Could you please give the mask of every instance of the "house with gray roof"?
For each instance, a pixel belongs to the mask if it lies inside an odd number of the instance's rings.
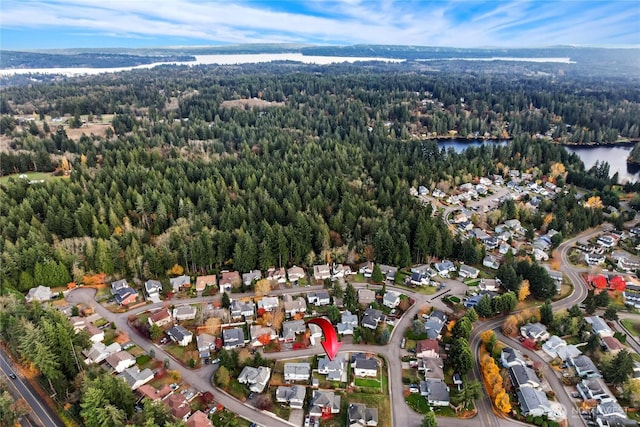
[[[397,274],[398,268],[393,266],[386,265],[380,264],[380,268],[382,273],[385,277],[386,280],[391,282],[395,281],[395,278]]]
[[[358,289],[358,303],[363,305],[365,306],[375,301],[375,293],[373,290],[361,288],[362,289]]]
[[[553,358],[559,357],[562,361],[566,361],[569,357],[576,357],[582,353],[574,344],[568,345],[565,340],[553,334],[542,346],[542,350],[546,353]]]
[[[534,371],[530,368],[525,366],[519,365],[515,365],[509,368],[509,373],[513,386],[516,388],[530,387],[537,388],[541,386],[540,380]]]
[[[291,321],[287,321],[282,324],[282,340],[286,342],[291,342],[295,340],[296,336],[305,333],[306,329],[306,323],[302,320],[295,320]]]
[[[259,280],[262,278],[262,274],[260,270],[252,270],[252,271],[242,274],[242,279],[243,283],[247,286],[249,286],[254,282]]]
[[[287,294],[283,296],[283,302],[285,313],[289,318],[294,317],[297,313],[306,313],[307,307],[306,300],[300,296],[294,299],[291,295]]]
[[[132,367],[125,369],[121,374],[117,375],[124,380],[129,385],[132,390],[135,390],[141,386],[153,380],[154,376],[153,371],[147,368],[141,371],[137,366],[132,366]]]
[[[241,372],[237,379],[239,383],[248,385],[251,391],[257,393],[261,393],[265,388],[269,380],[271,373],[271,368],[262,366],[256,368],[249,366],[245,366]]]
[[[185,328],[179,325],[175,325],[167,331],[167,335],[171,338],[171,340],[175,342],[180,346],[186,346],[193,341],[193,333]]]
[[[461,264],[459,267],[459,271],[458,273],[460,278],[469,278],[474,279],[478,277],[479,271],[477,268],[465,264]]]
[[[257,303],[258,310],[262,309],[268,312],[271,312],[279,307],[279,301],[278,297],[273,297],[265,296],[260,299]]]
[[[524,338],[528,338],[535,341],[544,341],[548,339],[550,335],[547,330],[546,326],[538,322],[534,323],[528,323],[520,327],[520,333]]]
[[[449,388],[443,380],[428,378],[423,382],[426,383],[426,398],[429,405],[434,406],[448,406],[450,401],[449,392],[450,392]]]
[[[583,319],[592,326],[592,332],[597,335],[601,338],[606,337],[613,337],[613,332],[604,319],[598,316],[590,316]]]
[[[378,322],[384,321],[384,314],[380,310],[369,308],[365,312],[362,321],[362,326],[371,329],[375,330],[378,326]]]
[[[336,329],[339,335],[353,335],[354,328],[358,326],[358,316],[354,314],[347,310],[341,314],[341,322],[336,325]]]
[[[276,390],[276,401],[280,403],[284,403],[289,405],[293,409],[302,409],[306,395],[306,387],[302,386],[295,385],[290,387],[286,386],[278,386]]]
[[[444,380],[443,362],[441,358],[431,357],[424,357],[419,359],[417,365],[418,372],[423,373],[425,379],[428,378]]]
[[[528,416],[530,415],[536,417],[551,413],[552,409],[549,401],[544,393],[532,387],[524,387],[517,390],[516,394],[518,398],[519,405],[523,415]]]
[[[613,395],[609,390],[604,384],[601,379],[583,379],[575,386],[583,399],[584,400],[595,400],[600,403],[604,402],[615,401]]]
[[[601,378],[602,376],[598,369],[590,358],[583,354],[576,357],[569,359],[569,364],[574,367],[578,376],[582,378]]]
[[[326,356],[325,356],[318,359],[318,373],[322,375],[327,375],[327,380],[331,381],[335,381],[346,382],[347,378],[346,371],[346,360],[342,356],[338,356],[331,360]]]
[[[239,327],[234,327],[236,328],[224,329],[222,332],[223,341],[223,345],[225,349],[229,350],[240,347],[244,347],[245,341],[244,333],[243,329]]]
[[[526,366],[526,362],[522,354],[519,350],[510,347],[506,347],[502,350],[501,357],[501,362],[503,367],[508,368],[515,366]]]
[[[326,414],[336,414],[340,412],[341,404],[341,399],[339,395],[335,395],[333,391],[314,390],[312,398],[310,402],[310,407],[309,416],[320,417]]]
[[[310,377],[311,371],[311,364],[302,362],[296,363],[291,362],[284,364],[284,380],[288,382],[295,381],[308,381]]]
[[[396,292],[392,291],[386,291],[383,297],[383,305],[387,307],[392,309],[397,307],[399,305],[400,301],[400,294]]]
[[[190,305],[181,305],[173,309],[173,316],[176,321],[192,320],[195,319],[197,312],[197,307]]]
[[[111,293],[115,295],[118,291],[125,288],[130,288],[126,279],[121,279],[110,283],[112,284],[111,285]]]
[[[203,333],[196,336],[196,341],[199,353],[199,357],[204,359],[210,357],[210,351],[216,349],[216,337],[209,334]]]
[[[231,302],[230,308],[230,314],[233,319],[238,319],[243,317],[248,318],[253,318],[255,311],[255,305],[252,301],[246,302],[235,300]]]
[[[172,287],[174,292],[178,292],[183,288],[189,288],[191,285],[190,277],[186,275],[182,275],[177,277],[169,279],[171,286]]]
[[[377,426],[378,422],[378,412],[377,408],[368,408],[366,405],[357,403],[350,403],[348,409],[347,415],[348,421],[348,427],[362,427]]]
[[[160,281],[156,280],[147,280],[144,285],[145,293],[150,301],[155,302],[160,302],[160,293],[162,290],[162,285]]]
[[[362,358],[358,358],[353,365],[353,368],[355,376],[364,377],[376,377],[378,374],[378,365],[377,360],[372,358],[368,359]]]
[[[51,287],[41,286],[42,285],[29,289],[28,293],[26,296],[26,302],[29,303],[33,301],[45,302],[52,299]]]
[[[317,306],[322,306],[329,305],[331,301],[329,293],[325,290],[322,290],[314,292],[309,292],[307,295],[308,302]]]

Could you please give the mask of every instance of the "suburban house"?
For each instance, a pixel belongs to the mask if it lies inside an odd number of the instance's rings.
[[[189,276],[185,275],[182,275],[177,277],[169,279],[172,288],[175,293],[179,292],[180,290],[190,288],[191,284],[191,280]]]
[[[172,416],[181,421],[186,421],[191,412],[191,408],[183,394],[172,394],[165,400],[165,404],[167,405]]]
[[[304,320],[293,320],[291,321],[287,321],[282,324],[282,340],[286,342],[291,342],[295,341],[297,335],[304,334],[307,328]]]
[[[366,306],[375,301],[375,293],[373,290],[361,288],[362,289],[358,289],[358,303],[362,305]]]
[[[104,331],[101,330],[91,323],[87,323],[84,327],[84,331],[86,331],[89,336],[90,341],[94,343],[104,341],[105,337]]]
[[[519,350],[510,347],[506,347],[502,350],[501,357],[501,362],[502,366],[506,368],[510,368],[514,366],[526,366],[526,362],[522,354]]]
[[[240,347],[243,347],[245,342],[243,329],[239,327],[234,327],[236,328],[225,329],[222,331],[223,341],[223,345],[225,349],[229,350]]]
[[[133,366],[129,368],[126,368],[122,373],[117,376],[121,377],[125,381],[126,381],[132,390],[135,390],[141,386],[151,381],[154,377],[154,373],[148,368],[141,371],[137,366]]]
[[[382,311],[375,309],[371,308],[367,308],[364,314],[362,321],[362,326],[371,329],[375,330],[378,326],[378,322],[384,321],[385,316],[383,315]]]
[[[310,292],[307,294],[308,302],[317,306],[322,306],[331,304],[330,297],[328,292],[324,290],[320,290],[322,291]]]
[[[200,276],[196,278],[195,288],[197,292],[201,292],[205,290],[207,286],[208,287],[215,286],[217,285],[217,279],[216,275],[206,275],[204,276]]]
[[[172,393],[172,390],[167,383],[162,389],[157,389],[150,385],[146,384],[139,387],[137,391],[142,398],[146,398],[154,402],[164,399],[167,396]]]
[[[278,297],[273,297],[265,296],[260,299],[257,303],[258,310],[262,309],[263,310],[268,312],[272,312],[273,310],[278,308],[280,303]]]
[[[615,400],[612,393],[608,389],[600,379],[582,379],[576,386],[577,389],[581,396],[585,400],[590,400],[592,399],[597,401],[600,403]]]
[[[370,358],[372,359],[358,358],[353,365],[354,375],[360,377],[377,377],[378,373],[378,364],[376,359]]]
[[[513,385],[516,389],[526,387],[540,388],[540,384],[540,380],[532,369],[528,367],[519,365],[515,365],[509,368],[509,374]]]
[[[589,317],[585,317],[585,321],[592,326],[592,332],[597,335],[601,338],[606,337],[613,337],[613,331],[609,327],[603,318],[596,316],[591,316]]]
[[[265,345],[271,341],[277,338],[277,334],[273,328],[253,324],[250,328],[251,345],[255,347],[259,347]]]
[[[430,277],[427,273],[417,272],[412,272],[410,279],[410,283],[414,286],[426,286],[430,284]]]
[[[359,273],[364,275],[365,278],[371,278],[373,271],[374,267],[374,263],[372,261],[368,261],[362,264],[361,264],[359,269]]]
[[[39,286],[29,289],[28,293],[26,296],[26,302],[29,303],[33,301],[37,301],[42,302],[51,300],[52,298],[51,288],[40,285]]]
[[[283,296],[285,315],[290,318],[294,317],[297,313],[306,313],[307,305],[304,297],[298,297],[294,299],[291,295],[287,294]]]
[[[569,364],[574,367],[578,376],[582,378],[599,378],[603,377],[591,359],[585,355],[580,355],[576,357],[569,359]]]
[[[429,317],[424,323],[427,335],[429,339],[439,339],[441,336],[441,332],[444,327],[446,323],[446,314],[444,320],[438,316],[433,316],[433,312]]]
[[[438,341],[435,339],[424,339],[426,340],[421,340],[416,343],[416,357],[419,359],[427,357],[435,358],[439,358]]]
[[[394,282],[397,274],[398,268],[396,267],[380,264],[380,268],[382,273],[385,277],[386,280],[390,282]]]
[[[162,327],[172,323],[173,320],[169,311],[166,307],[162,309],[158,310],[153,313],[149,315],[148,320],[150,326],[157,325],[155,326]]]
[[[530,415],[534,417],[551,413],[551,405],[544,393],[534,388],[528,387],[523,387],[516,392],[521,410],[523,415],[528,416]]]
[[[213,424],[205,413],[199,410],[194,413],[188,418],[186,423],[186,427],[214,427]]]
[[[459,277],[464,278],[462,279],[469,278],[474,279],[478,277],[479,271],[477,268],[464,264],[463,264],[459,266],[459,272],[458,270]]]
[[[147,294],[147,299],[153,302],[160,302],[160,293],[162,290],[162,285],[160,281],[154,280],[146,280],[144,287],[146,296]]]
[[[186,346],[193,341],[193,333],[185,328],[179,325],[175,325],[168,330],[167,334],[171,339],[171,340],[175,342],[180,346]]]
[[[111,293],[114,295],[120,290],[124,289],[129,287],[128,283],[126,279],[122,279],[112,282],[111,283]]]
[[[335,395],[333,391],[314,390],[310,404],[309,416],[320,417],[340,413],[341,399],[339,395]]]
[[[369,408],[365,406],[367,405],[356,403],[350,403],[348,409],[347,414],[348,422],[347,427],[373,427],[377,426],[378,422],[378,412],[377,408]]]
[[[323,281],[326,279],[330,279],[331,277],[331,270],[329,264],[323,264],[319,265],[314,265],[313,267],[313,271],[314,279],[318,281]]]
[[[449,388],[443,380],[427,378],[427,379],[421,382],[421,391],[424,390],[426,391],[426,398],[429,405],[434,406],[448,406],[450,401],[449,394]]]
[[[358,315],[353,314],[348,310],[342,313],[341,322],[336,325],[336,328],[339,335],[353,335],[354,328],[358,326]]]
[[[244,317],[245,319],[253,317],[255,312],[255,305],[252,301],[246,302],[241,301],[237,300],[231,301],[230,310],[230,314],[233,319],[238,319]]]
[[[272,267],[267,270],[267,272],[266,277],[273,282],[275,282],[279,284],[283,284],[286,283],[286,270],[282,267],[275,269],[277,268]]]
[[[239,272],[235,271],[228,271],[226,270],[221,272],[221,277],[219,281],[219,289],[220,293],[227,292],[231,292],[232,287],[240,286],[242,282]]]
[[[290,387],[286,386],[278,386],[276,390],[276,401],[280,403],[284,403],[288,404],[290,408],[297,409],[302,409],[304,405],[304,401],[306,396],[306,387],[302,386],[295,385]]]
[[[91,347],[82,351],[86,358],[84,362],[87,364],[93,364],[91,363],[99,364],[112,354],[116,353],[122,350],[121,346],[116,341],[108,346],[101,342],[96,342],[98,343],[93,343]]]
[[[493,269],[497,270],[500,266],[500,264],[496,257],[495,257],[491,255],[486,255],[483,260],[483,266]]]
[[[260,270],[252,270],[252,271],[242,274],[242,282],[243,282],[245,286],[250,286],[252,283],[262,279],[262,274]]]
[[[131,367],[136,364],[136,358],[129,353],[125,351],[119,351],[119,352],[112,354],[106,358],[107,364],[113,368],[116,373],[122,373],[126,369]]]
[[[271,369],[268,367],[259,366],[261,367],[256,368],[249,366],[245,366],[241,372],[237,379],[239,383],[249,385],[250,391],[257,393],[261,393],[265,388],[269,380],[271,373]]]
[[[203,333],[196,336],[196,341],[200,359],[201,358],[206,358],[210,357],[210,351],[215,350],[216,346],[216,337],[209,334]]]
[[[568,345],[566,341],[562,339],[555,335],[552,335],[542,346],[542,350],[546,353],[553,358],[558,357],[564,361],[571,357],[576,357],[581,354],[580,350],[574,345]]]
[[[546,326],[538,322],[534,323],[528,323],[520,327],[520,333],[524,338],[528,338],[536,342],[543,341],[547,340],[550,336],[547,330]]]
[[[428,378],[444,380],[443,362],[442,359],[433,357],[424,357],[419,359],[417,363],[417,370],[425,376],[425,379]]]
[[[326,356],[325,356],[318,359],[318,373],[327,376],[327,380],[331,381],[335,381],[346,382],[347,378],[346,371],[346,361],[343,357],[339,356],[331,360]]]
[[[400,294],[396,292],[392,291],[386,291],[383,297],[383,305],[392,309],[396,308],[399,305],[400,301]]]
[[[192,320],[196,318],[197,309],[195,306],[189,305],[182,305],[177,307],[173,311],[173,316],[176,322],[177,321]]]
[[[589,265],[599,265],[604,264],[606,258],[603,254],[593,253],[585,253],[585,262]]]
[[[640,269],[640,262],[636,258],[632,258],[628,256],[623,256],[618,259],[617,266],[624,271],[631,271],[635,270]]]
[[[311,373],[311,365],[308,363],[284,363],[284,380],[287,382],[304,381],[308,381],[310,377]]]
[[[332,280],[335,280],[343,278],[353,274],[353,273],[348,265],[338,264],[334,264],[333,269]]]
[[[115,291],[114,296],[115,300],[119,305],[124,306],[130,305],[136,302],[138,295],[137,291],[129,287],[125,287]]]
[[[295,266],[293,266],[287,270],[287,275],[290,282],[296,285],[298,281],[306,277],[306,273],[304,269],[298,266],[293,265]]]
[[[602,347],[608,352],[615,355],[626,347],[616,338],[612,336],[604,336],[601,340]]]
[[[454,263],[449,260],[442,260],[444,261],[438,263],[434,263],[434,267],[435,269],[441,277],[448,277],[448,275],[456,270]]]

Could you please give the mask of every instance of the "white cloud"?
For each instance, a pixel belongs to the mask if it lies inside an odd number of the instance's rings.
[[[303,42],[308,40],[331,43],[413,44],[468,47],[479,46],[528,46],[570,43],[577,44],[640,44],[640,31],[637,24],[640,20],[640,3],[622,1],[606,3],[589,3],[589,7],[573,2],[502,2],[488,3],[482,12],[471,15],[465,12],[466,2],[434,2],[381,0],[377,1],[365,0],[319,1],[304,4],[307,10],[318,11],[316,15],[282,11],[269,8],[269,3],[210,2],[195,0],[114,0],[99,2],[92,0],[67,0],[35,1],[3,0],[0,24],[3,28],[60,28],[68,32],[109,34],[162,39],[169,37],[202,41],[240,43],[255,42]]]

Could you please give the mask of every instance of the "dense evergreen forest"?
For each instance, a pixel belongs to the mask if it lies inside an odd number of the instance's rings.
[[[142,280],[163,276],[176,263],[194,274],[232,267],[243,272],[253,268],[331,261],[353,263],[366,258],[403,267],[433,257],[478,258],[454,238],[442,219],[410,195],[409,188],[420,185],[447,190],[478,177],[507,173],[510,167],[527,171],[540,178],[550,173],[553,165],[561,162],[568,172],[567,182],[582,184],[612,204],[618,203],[602,166],[587,172],[579,159],[551,141],[604,142],[640,136],[640,92],[629,82],[561,79],[546,77],[424,73],[382,64],[318,67],[287,63],[224,67],[164,67],[3,89],[2,96],[0,175],[30,171],[54,171],[68,176],[39,183],[13,177],[0,184],[0,222],[3,288],[24,291],[37,284],[63,284],[93,271]],[[544,225],[569,235],[602,221],[602,210],[583,207],[570,191],[532,211],[513,203],[502,208],[501,219],[518,217],[531,233]],[[455,135],[512,140],[509,144],[469,149],[462,153],[440,150],[434,137]],[[96,124],[105,121],[110,124],[101,135]]]

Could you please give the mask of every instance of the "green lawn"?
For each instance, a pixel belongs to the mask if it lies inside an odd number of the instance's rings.
[[[363,387],[380,388],[381,384],[379,380],[370,378],[356,378],[355,381],[355,385],[361,387]]]
[[[32,180],[37,181],[42,180],[47,181],[57,179],[61,179],[63,176],[55,176],[50,173],[38,172],[25,172],[27,173],[14,174],[0,177],[0,184],[7,184],[11,178],[18,180],[20,175],[26,175],[28,180]]]
[[[418,413],[423,414],[427,413],[430,409],[425,397],[420,395],[419,393],[412,393],[407,396],[406,401],[409,406]]]
[[[621,322],[627,329],[632,335],[637,337],[640,336],[640,322],[635,322],[631,319],[625,319],[621,320]]]
[[[218,411],[212,415],[211,419],[214,425],[220,427],[248,427],[252,424],[250,422],[225,409],[226,410]]]

